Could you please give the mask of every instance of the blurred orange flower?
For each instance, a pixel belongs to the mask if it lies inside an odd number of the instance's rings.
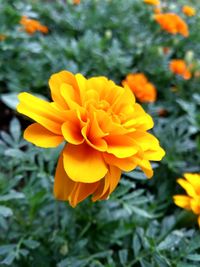
[[[81,3],[81,0],[73,0],[73,4],[76,4],[77,5]]]
[[[185,179],[181,178],[180,178],[176,181],[183,187],[186,192],[188,196],[184,195],[175,195],[173,198],[176,205],[182,208],[189,210],[191,210],[193,213],[198,215],[198,223],[200,227],[200,174],[185,173],[184,176]]]
[[[152,5],[160,5],[160,1],[158,0],[143,0],[144,2],[144,3]]]
[[[0,34],[0,41],[4,41],[6,39],[6,35],[2,34]]]
[[[184,7],[183,5],[182,12],[187,16],[193,16],[197,13],[196,12],[195,8],[193,8],[189,6],[185,5]]]
[[[54,194],[57,199],[69,201],[70,205],[74,207],[90,195],[93,195],[92,200],[94,201],[108,198],[119,182],[122,171],[130,171],[134,169],[138,166],[144,171],[147,177],[151,177],[154,174],[149,160],[160,161],[165,154],[164,150],[160,147],[159,142],[154,136],[146,131],[153,127],[153,123],[152,119],[135,100],[134,96],[128,87],[124,88],[116,85],[113,81],[109,80],[105,77],[95,77],[87,79],[80,74],[73,75],[72,73],[66,71],[62,71],[51,76],[49,83],[53,102],[48,102],[38,98],[28,93],[19,93],[20,104],[16,107],[18,111],[36,121],[27,128],[24,133],[24,138],[28,141],[40,147],[55,147],[64,141],[68,142],[65,146],[59,158],[55,176],[54,190]]]
[[[173,61],[172,59],[169,66],[172,73],[177,74],[181,76],[186,80],[190,79],[191,77],[191,73],[184,60],[180,59],[174,59]]]
[[[125,87],[126,84],[132,91],[136,97],[140,102],[154,102],[156,99],[157,93],[155,88],[153,84],[149,82],[145,75],[142,73],[137,73],[133,74],[128,74],[125,80],[122,81],[122,83]]]
[[[24,29],[27,33],[31,35],[35,33],[37,31],[39,31],[46,34],[47,32],[48,34],[48,28],[45,26],[41,24],[40,23],[39,21],[32,19],[30,19],[26,16],[22,16],[21,21],[20,19],[20,24],[23,25]]]
[[[154,13],[157,14],[158,14],[162,13],[162,9],[159,7],[155,7],[154,9]]]
[[[172,34],[180,34],[184,36],[184,37],[188,37],[189,35],[188,27],[184,20],[176,14],[174,13],[165,13],[160,14],[155,14],[155,19],[162,29]]]
[[[170,47],[163,47],[163,53],[166,55],[168,55],[171,49]]]

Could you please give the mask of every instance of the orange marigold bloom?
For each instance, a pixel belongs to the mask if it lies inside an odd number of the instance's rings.
[[[21,21],[20,19],[20,24],[23,25],[24,29],[27,33],[31,35],[35,33],[37,31],[39,31],[46,34],[47,32],[48,34],[48,28],[45,26],[41,24],[40,23],[39,21],[32,19],[30,19],[26,16],[22,16]]]
[[[73,4],[77,5],[81,3],[81,0],[73,0]]]
[[[125,88],[118,86],[112,81],[104,77],[95,77],[87,79],[80,74],[74,75],[67,71],[62,71],[51,76],[49,83],[53,102],[48,102],[25,92],[19,94],[20,103],[17,107],[18,111],[36,121],[27,128],[24,133],[24,138],[36,145],[42,147],[55,147],[64,141],[67,142],[59,158],[55,176],[54,190],[54,194],[57,199],[62,200],[69,201],[70,205],[74,207],[80,202],[90,195],[93,195],[92,201],[106,199],[116,187],[119,181],[122,171],[132,171],[137,165],[141,168],[149,178],[154,174],[150,164],[150,160],[160,161],[165,153],[154,136],[146,131],[153,127],[153,123],[152,119],[143,109],[140,105],[135,102],[134,96],[128,87]]]
[[[167,13],[163,14],[157,14],[155,15],[155,19],[160,25],[162,29],[172,34],[180,34],[184,36],[184,37],[188,37],[189,34],[188,27],[184,20],[176,14],[174,13]]]
[[[145,3],[151,5],[160,5],[160,1],[158,0],[143,0],[144,2]]]
[[[0,34],[0,41],[4,41],[6,39],[6,35],[2,34]]]
[[[185,5],[184,7],[183,5],[182,12],[187,16],[193,16],[197,13],[196,12],[195,8],[193,8],[189,6]]]
[[[163,10],[159,7],[155,7],[154,10],[155,15],[156,14],[160,14],[162,11]]]
[[[181,178],[180,178],[176,181],[183,187],[186,192],[188,196],[184,195],[175,195],[173,198],[176,205],[182,208],[189,210],[191,210],[193,213],[198,215],[198,223],[200,227],[200,174],[185,173],[184,176],[185,179]]]
[[[184,60],[180,59],[174,59],[173,61],[172,59],[169,66],[172,73],[177,74],[181,76],[186,80],[190,79],[191,77],[191,73]]]
[[[122,83],[125,87],[126,84],[132,91],[136,97],[140,102],[154,102],[156,99],[157,92],[153,84],[150,83],[144,74],[140,73],[137,73],[133,74],[128,74],[126,78]]]

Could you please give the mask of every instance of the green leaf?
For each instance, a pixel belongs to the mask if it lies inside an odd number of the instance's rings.
[[[17,97],[18,93],[5,93],[7,94],[2,94],[0,98],[1,98],[2,102],[10,108],[14,110],[16,110],[16,106],[18,105],[19,101]]]
[[[9,208],[5,206],[0,205],[0,216],[7,217],[9,217],[13,215],[13,213],[12,209]]]

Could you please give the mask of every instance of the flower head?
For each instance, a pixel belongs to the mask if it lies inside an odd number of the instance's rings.
[[[190,6],[185,5],[184,7],[183,5],[182,12],[187,16],[195,16],[196,12],[195,8],[190,7]]]
[[[187,80],[191,78],[191,73],[184,60],[180,59],[174,59],[173,61],[172,59],[169,66],[172,73],[182,76],[185,80]]]
[[[155,15],[155,19],[159,25],[160,25],[162,29],[172,34],[180,34],[184,36],[184,37],[188,37],[189,34],[188,27],[184,20],[176,14],[174,13],[166,13],[164,14],[157,14]]]
[[[187,196],[185,195],[175,195],[173,198],[176,205],[182,208],[189,210],[191,210],[193,213],[198,215],[198,223],[200,227],[200,174],[185,173],[184,176],[185,179],[181,178],[180,178],[176,181],[183,187],[187,194]]]
[[[73,0],[73,4],[78,5],[81,3],[81,0]]]
[[[160,5],[160,1],[158,0],[143,0],[144,2],[145,3],[151,5],[156,5],[154,6]]]
[[[122,82],[123,85],[127,85],[132,91],[136,97],[140,102],[154,102],[156,99],[156,90],[153,84],[149,82],[145,75],[141,73],[136,73],[134,74],[128,74],[125,80],[123,81]]]
[[[22,16],[21,21],[20,19],[20,23],[24,28],[24,29],[27,33],[31,35],[35,33],[37,31],[39,31],[46,34],[47,32],[48,34],[48,28],[45,26],[41,24],[40,23],[39,21],[32,19],[30,19],[26,16]]]
[[[2,34],[0,34],[0,41],[4,41],[6,39],[6,35]]]
[[[48,102],[38,98],[28,93],[23,93],[19,94],[19,98],[20,102],[17,108],[18,111],[36,121],[27,128],[24,133],[24,138],[36,145],[42,147],[55,147],[64,141],[67,142],[59,158],[55,176],[54,191],[55,197],[60,200],[68,200],[71,205],[75,206],[80,202],[90,195],[93,195],[92,200],[94,201],[107,198],[112,192],[118,184],[122,171],[132,171],[136,166],[140,166],[148,177],[153,176],[153,171],[149,161],[151,160],[160,161],[165,154],[158,141],[154,136],[146,131],[153,127],[153,122],[151,117],[144,111],[140,105],[135,102],[134,96],[128,87],[125,88],[118,86],[112,81],[104,77],[95,77],[87,79],[80,74],[73,75],[72,73],[66,71],[62,71],[51,76],[49,83],[53,102]]]

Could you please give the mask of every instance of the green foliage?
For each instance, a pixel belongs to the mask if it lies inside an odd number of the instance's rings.
[[[0,41],[0,100],[14,111],[17,103],[17,92],[28,91],[48,97],[48,79],[52,73],[65,69],[75,73],[80,72],[87,76],[104,75],[120,83],[127,73],[136,72],[143,72],[156,87],[158,91],[158,100],[154,103],[143,106],[153,117],[155,124],[153,131],[166,151],[166,156],[160,164],[154,164],[155,176],[149,181],[138,169],[124,174],[117,189],[108,200],[93,204],[88,199],[73,209],[67,204],[56,201],[52,195],[55,167],[61,147],[54,149],[41,149],[27,143],[22,136],[24,126],[27,122],[16,114],[11,121],[2,121],[2,129],[0,136],[0,266],[25,267],[54,267],[121,267],[166,267],[187,267],[200,265],[200,238],[196,216],[186,211],[182,211],[172,203],[172,196],[178,193],[180,187],[176,186],[176,179],[186,172],[200,172],[200,100],[199,77],[195,77],[195,72],[200,70],[200,44],[199,40],[200,22],[200,4],[197,0],[189,2],[197,9],[197,16],[187,19],[181,12],[181,6],[189,1],[162,1],[166,4],[166,11],[177,12],[187,21],[190,31],[189,39],[164,33],[153,19],[153,8],[144,4],[142,0],[82,0],[80,5],[73,5],[71,1],[10,0],[6,1],[0,0],[0,33],[6,36],[5,40]],[[169,71],[169,63],[172,58],[184,58],[188,64],[193,64],[193,77],[187,81]],[[49,28],[49,32],[46,36],[38,32],[31,36],[23,31],[19,22],[23,14],[36,19]],[[170,47],[170,51],[166,56],[163,51],[163,47]],[[166,109],[166,114],[162,116],[158,115],[161,109]]]

